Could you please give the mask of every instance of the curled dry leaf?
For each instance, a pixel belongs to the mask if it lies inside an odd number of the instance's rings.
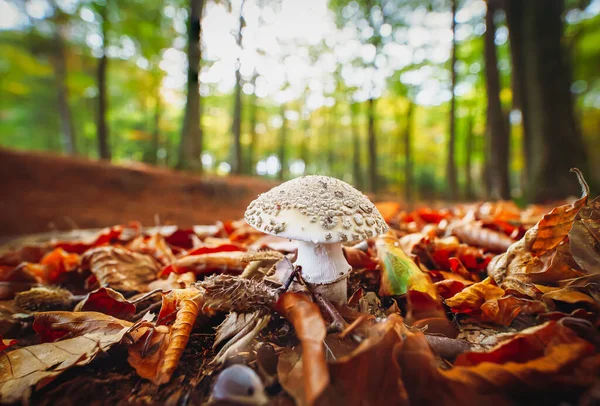
[[[297,293],[283,293],[274,307],[278,312],[291,322],[294,327],[297,336],[302,345],[302,362],[305,398],[308,405],[312,405],[320,394],[329,383],[329,376],[323,343],[326,336],[326,326],[319,309],[306,295]]]
[[[87,252],[83,258],[83,267],[89,267],[90,271],[93,273],[101,287],[109,287],[117,291],[124,292],[143,292],[148,291],[148,284],[155,279],[159,269],[158,264],[153,258],[147,255],[137,253],[121,248],[108,246],[95,248]]]
[[[241,261],[247,253],[240,251],[233,251],[231,252],[218,252],[186,256],[178,259],[170,265],[161,270],[159,277],[163,278],[174,272],[179,274],[189,272],[193,272],[196,276],[217,272],[221,273],[238,274],[244,270],[246,263]]]
[[[78,303],[74,310],[75,312],[90,311],[99,312],[122,319],[128,319],[136,313],[136,306],[125,298],[121,293],[109,288],[101,288],[89,293],[82,301]]]
[[[161,265],[165,266],[175,261],[176,257],[169,245],[167,243],[163,235],[157,232],[148,237],[143,235],[136,238],[127,245],[127,248],[131,251],[149,255],[156,259]]]
[[[130,347],[128,361],[138,374],[158,385],[169,382],[185,349],[195,322],[199,313],[200,291],[194,288],[188,288],[174,290],[164,295],[160,312],[156,323],[157,327],[142,325],[137,331],[141,336],[134,345]]]
[[[78,336],[56,342],[50,342],[21,348],[0,354],[0,404],[21,402],[27,404],[32,388],[39,389],[47,384],[71,367],[85,365],[91,362],[98,354],[106,352],[113,345],[120,342],[123,337],[129,330],[131,323],[103,315],[99,313],[84,313],[56,312],[52,314],[43,314],[36,316],[37,328],[43,328],[43,335],[52,335],[58,331],[69,331]]]
[[[580,210],[569,234],[570,251],[578,265],[589,274],[596,274],[600,273],[600,195],[590,203]]]
[[[488,274],[494,278],[500,284],[504,278],[518,273],[523,274],[543,274],[543,277],[549,277],[546,273],[552,270],[552,264],[564,263],[554,257],[557,251],[552,252],[567,236],[579,211],[587,202],[589,189],[578,169],[576,173],[584,191],[582,197],[570,204],[559,206],[544,215],[538,223],[526,232],[523,238],[510,246],[506,252],[494,258],[488,266]],[[550,255],[543,259],[539,257],[545,254]],[[562,274],[563,280],[570,277]],[[571,255],[564,252],[560,255]]]
[[[124,226],[118,225],[103,230],[89,241],[60,241],[53,244],[53,248],[60,248],[70,253],[75,253],[80,255],[92,248],[112,243],[118,240],[121,236],[124,230]]]
[[[485,322],[488,321],[500,325],[509,326],[518,315],[537,315],[548,311],[547,306],[542,302],[538,300],[534,300],[517,297],[510,295],[499,298],[488,300],[481,305],[481,320]]]
[[[165,279],[159,279],[152,282],[148,285],[149,290],[154,290],[159,289],[163,291],[168,291],[174,289],[180,289],[188,287],[196,281],[195,275],[191,272],[180,274],[172,273]]]
[[[482,227],[480,223],[476,222],[468,222],[452,228],[452,233],[460,239],[464,243],[474,246],[480,247],[496,253],[502,253],[506,251],[510,245],[516,242],[506,234]]]

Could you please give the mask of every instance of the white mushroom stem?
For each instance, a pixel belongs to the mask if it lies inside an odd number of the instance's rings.
[[[318,293],[322,294],[332,302],[344,305],[347,301],[347,283],[346,279],[351,268],[344,256],[341,243],[322,244],[309,242],[298,241],[298,252],[295,264],[302,267],[302,275],[305,281]]]

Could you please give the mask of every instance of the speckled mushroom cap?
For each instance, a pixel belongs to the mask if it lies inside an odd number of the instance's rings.
[[[245,213],[245,220],[253,227],[266,233],[296,240],[317,243],[330,243],[360,241],[387,232],[388,227],[378,210],[368,198],[350,185],[335,178],[324,176],[304,176],[284,183],[262,194],[249,205]]]

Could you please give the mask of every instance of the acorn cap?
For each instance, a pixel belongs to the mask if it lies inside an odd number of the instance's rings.
[[[249,205],[245,213],[245,220],[253,227],[266,233],[296,240],[315,243],[331,243],[361,241],[387,232],[388,227],[378,210],[366,196],[348,184],[335,178],[324,176],[304,176],[284,183],[262,194]]]

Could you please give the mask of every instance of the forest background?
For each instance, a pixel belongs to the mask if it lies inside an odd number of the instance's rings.
[[[542,202],[578,194],[577,185],[568,169],[577,165],[595,188],[600,180],[600,0],[353,0],[83,0],[0,0],[0,145],[18,149],[50,151],[108,160],[121,165],[135,161],[201,173],[253,175],[283,180],[306,174],[326,174],[346,180],[365,192],[398,194],[408,201],[429,200],[515,199],[521,202]]]

